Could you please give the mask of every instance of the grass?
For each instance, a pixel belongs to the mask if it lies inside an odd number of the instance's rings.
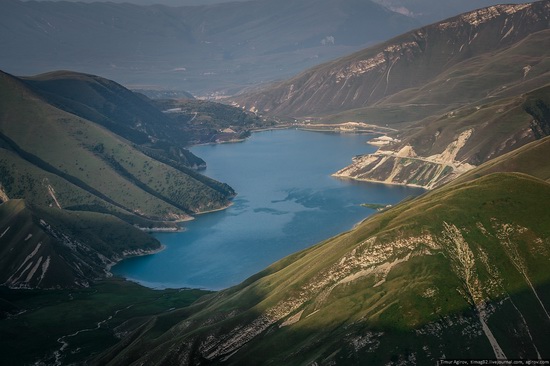
[[[7,192],[10,197],[27,198],[48,197],[33,193],[34,189],[45,189],[41,176],[46,172],[59,178],[51,180],[50,185],[56,190],[58,184],[65,195],[58,197],[62,207],[71,206],[83,196],[88,196],[88,202],[82,202],[83,206],[92,207],[99,204],[111,211],[113,205],[117,207],[114,211],[122,211],[154,220],[169,220],[188,218],[191,212],[205,211],[227,205],[229,196],[225,186],[216,187],[214,182],[185,172],[143,154],[118,136],[89,121],[64,112],[45,103],[17,79],[4,74],[0,81],[3,86],[1,90],[0,113],[1,117],[0,131],[12,149],[27,162],[23,164],[28,177],[26,181],[33,182],[33,186],[13,185],[13,189]],[[2,181],[8,183],[18,171],[19,160],[3,151],[2,156],[6,155],[4,170],[11,175],[2,175]],[[35,169],[28,167],[28,163],[35,165]],[[64,180],[79,188],[71,187]],[[36,203],[44,203],[42,198]]]
[[[381,204],[371,203],[365,203],[360,206],[379,211],[383,210],[387,208],[392,205]]]

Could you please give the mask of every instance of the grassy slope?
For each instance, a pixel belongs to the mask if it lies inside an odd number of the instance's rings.
[[[547,135],[550,131],[546,128],[542,133],[535,132],[539,125],[545,126],[549,123],[548,116],[535,121],[530,105],[538,105],[548,109],[550,102],[547,97],[550,88],[550,84],[517,96],[501,98],[493,102],[491,97],[488,101],[481,100],[476,103],[463,106],[443,115],[435,115],[404,129],[398,133],[401,143],[390,148],[399,150],[401,146],[409,145],[413,146],[416,153],[422,156],[429,156],[442,153],[459,134],[467,130],[473,131],[471,136],[457,155],[456,160],[468,162],[475,165],[479,165],[487,161]]]
[[[201,166],[206,163],[187,150],[182,148],[185,144],[185,133],[181,133],[177,125],[173,123],[144,96],[140,96],[112,81],[96,76],[66,71],[57,71],[21,79],[51,104],[65,111],[97,123],[139,146],[147,147],[183,166]]]
[[[112,214],[132,224],[144,227],[165,226],[174,225],[167,222],[155,222],[136,215],[132,212],[116,205],[57,175],[44,170],[22,158],[13,151],[0,148],[0,169],[2,180],[0,184],[9,197],[16,199],[25,199],[37,205],[47,207],[61,207],[68,210],[92,211]]]
[[[244,138],[248,136],[251,129],[268,128],[274,126],[275,122],[271,119],[265,120],[250,112],[245,111],[239,108],[210,101],[190,99],[164,99],[154,101],[154,103],[160,110],[179,109],[179,111],[166,114],[175,123],[182,136],[181,141],[187,144],[199,144],[216,142],[217,139],[227,140]],[[236,133],[225,134],[221,131],[227,128],[231,128]]]
[[[143,335],[137,344],[148,349],[146,353],[131,345],[114,351],[103,360],[111,359],[111,364],[126,364],[129,359],[167,365],[178,357],[197,362],[208,355],[218,361],[237,350],[225,363],[238,364],[252,361],[257,364],[308,364],[312,362],[354,364],[384,364],[388,362],[409,361],[413,354],[419,364],[429,364],[442,357],[459,358],[493,358],[494,354],[483,332],[477,315],[481,309],[490,309],[486,322],[509,358],[536,358],[536,348],[543,358],[550,356],[544,346],[550,339],[550,324],[528,283],[533,285],[547,309],[550,305],[549,287],[550,277],[546,269],[550,254],[547,239],[550,235],[550,184],[530,176],[514,173],[498,173],[454,186],[447,186],[373,216],[354,229],[280,261],[237,287],[219,293],[184,321],[159,338]],[[281,324],[296,315],[299,322],[280,328]],[[532,341],[525,330],[531,331]]]
[[[550,136],[539,140],[535,141],[513,151],[492,160],[486,163],[474,170],[466,173],[449,184],[453,185],[465,182],[496,172],[518,172],[528,174],[550,183],[550,166],[540,161],[550,153]]]
[[[3,73],[2,78],[1,119],[0,132],[9,140],[8,144],[23,157],[41,168],[72,182],[87,191],[123,209],[148,218],[168,220],[186,218],[190,213],[219,208],[228,203],[226,195],[206,185],[191,175],[187,175],[175,168],[150,158],[132,147],[128,143],[102,128],[90,122],[52,107],[42,101],[17,80]]]

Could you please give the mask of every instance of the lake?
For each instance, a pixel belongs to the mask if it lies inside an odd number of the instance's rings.
[[[183,224],[185,231],[176,233],[159,233],[154,235],[167,248],[158,254],[124,260],[112,269],[115,274],[154,288],[199,288],[217,290],[236,285],[279,259],[347,230],[376,211],[361,206],[362,203],[394,204],[407,197],[422,194],[424,189],[338,179],[331,177],[332,173],[349,164],[353,156],[376,151],[375,147],[366,144],[369,135],[321,133],[289,129],[253,133],[250,139],[240,143],[198,146],[191,148],[192,152],[207,161],[208,167],[203,174],[232,186],[239,193],[228,209],[198,216],[195,220]]]

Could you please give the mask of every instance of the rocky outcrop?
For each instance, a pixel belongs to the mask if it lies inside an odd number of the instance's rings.
[[[7,194],[4,189],[4,188],[0,182],[0,204],[9,200],[9,198]]]
[[[333,174],[335,177],[374,182],[421,187],[431,189],[451,180],[463,173],[473,168],[475,166],[455,160],[458,154],[472,134],[472,130],[467,130],[459,135],[442,153],[426,157],[418,156],[411,145],[405,145],[398,151],[379,149],[376,153],[353,157],[353,163]]]
[[[110,276],[109,270],[111,266],[125,257],[148,254],[160,249],[160,243],[138,229],[111,216],[81,212],[69,212],[56,208],[40,208],[29,205],[24,200],[10,200],[0,204],[0,285],[12,288],[39,289],[52,289],[88,287],[93,281]]]

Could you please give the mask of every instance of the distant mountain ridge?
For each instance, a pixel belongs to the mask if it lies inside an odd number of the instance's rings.
[[[326,115],[366,107],[396,99],[405,90],[418,88],[436,79],[440,74],[453,67],[483,54],[488,54],[508,47],[536,32],[547,30],[550,17],[550,1],[544,0],[532,3],[517,5],[500,5],[474,11],[415,30],[351,55],[313,68],[291,79],[266,88],[262,91],[246,94],[235,98],[237,104],[247,109],[270,114],[298,117]],[[526,77],[534,77],[527,72]],[[483,89],[475,91],[480,93]]]
[[[66,69],[101,75],[137,89],[183,89],[199,96],[213,91],[226,92],[238,90],[264,81],[288,77],[319,62],[349,53],[373,42],[377,42],[419,25],[416,21],[369,1],[347,0],[295,0],[291,1],[269,0],[174,8],[162,5],[143,6],[102,2],[89,3],[69,2],[24,2],[16,0],[6,0],[1,3],[0,22],[3,26],[0,43],[5,52],[0,63],[0,68],[16,75],[29,75],[61,69]]]

